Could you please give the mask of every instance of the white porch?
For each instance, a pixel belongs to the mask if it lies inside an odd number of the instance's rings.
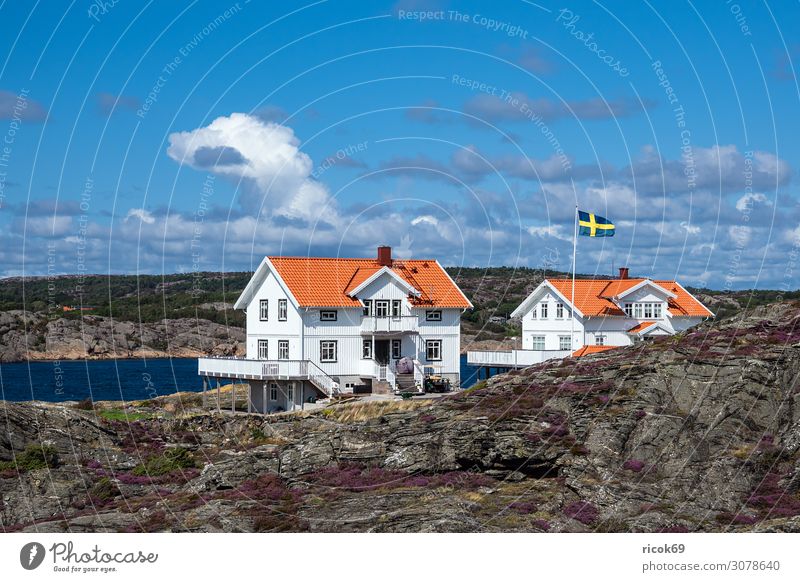
[[[275,380],[308,381],[321,392],[329,397],[339,392],[339,384],[331,377],[315,364],[308,360],[263,360],[240,358],[198,358],[198,374],[204,378],[222,378],[242,380],[268,381]]]
[[[560,359],[570,356],[571,350],[512,350],[508,351],[467,351],[467,364],[473,366],[503,368],[523,368],[552,359]]]

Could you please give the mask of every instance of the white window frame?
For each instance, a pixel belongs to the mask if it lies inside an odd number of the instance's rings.
[[[371,316],[372,314],[372,300],[363,300],[362,302],[364,307],[363,310],[363,315],[366,316]]]
[[[563,319],[564,317],[564,304],[560,302],[556,304],[556,319]]]
[[[442,314],[441,310],[426,310],[426,321],[433,321],[438,322],[442,321]]]
[[[268,321],[269,317],[269,299],[261,299],[259,302],[259,321]]]
[[[545,335],[535,335],[531,337],[532,350],[545,350]]]
[[[663,306],[661,302],[658,302],[653,304],[653,318],[656,319],[661,319],[663,316]]]
[[[543,319],[548,319],[548,302],[543,302],[539,305],[541,306],[541,311],[540,318]]]
[[[291,404],[294,405],[295,395],[295,386],[294,382],[289,382],[287,385],[287,404]]]
[[[392,339],[390,345],[391,355],[392,359],[400,359],[402,356],[402,340],[398,339]]]
[[[442,339],[431,339],[425,341],[426,359],[428,361],[442,361]],[[433,357],[430,355],[433,354]]]
[[[631,318],[633,317],[633,304],[629,302],[624,304],[624,310],[627,316]]]
[[[572,337],[564,335],[559,335],[559,349],[563,351],[564,350],[571,350]]]
[[[325,363],[334,363],[338,361],[338,344],[337,340],[320,340],[320,362]],[[329,352],[327,358],[325,355],[326,351],[332,351],[332,357]]]
[[[288,360],[289,358],[290,343],[289,340],[278,340],[278,360]]]
[[[320,321],[338,321],[338,310],[320,310]]]
[[[605,346],[607,337],[605,334],[599,333],[595,333],[594,335],[595,341],[595,345],[598,346]]]
[[[259,360],[266,360],[269,358],[268,341],[267,339],[257,339],[257,354]],[[263,347],[263,352],[261,351]]]
[[[288,315],[287,299],[278,299],[278,321],[287,321]]]
[[[369,339],[364,339],[362,342],[362,359],[372,359],[372,341]]]
[[[270,383],[270,401],[274,401],[273,402],[278,400],[278,385],[274,383]]]
[[[637,302],[637,303],[632,304],[634,305],[634,318],[637,319],[642,319],[643,317],[642,312],[643,314],[643,309],[642,304]]]
[[[402,300],[391,300],[391,317],[400,317],[402,308]]]
[[[653,304],[648,302],[649,303],[644,303],[644,318],[647,319],[652,319],[653,317]]]
[[[375,300],[375,317],[383,318],[384,317],[388,317],[390,313],[390,300]]]
[[[534,305],[531,311],[531,318],[533,319],[537,319],[537,317],[538,305]]]

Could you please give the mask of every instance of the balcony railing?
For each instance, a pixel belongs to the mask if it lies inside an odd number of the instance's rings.
[[[315,364],[308,360],[259,360],[239,358],[198,358],[198,374],[204,376],[245,379],[268,380],[283,379],[290,380],[295,379],[308,380],[328,395],[338,392],[339,387],[338,383]]]
[[[550,359],[565,358],[571,354],[571,350],[513,350],[509,351],[467,351],[467,363],[470,365],[476,365],[506,367],[524,367],[539,363]]]
[[[362,319],[361,328],[361,333],[388,333],[417,332],[419,319],[418,316],[405,315],[407,316],[388,316],[384,317],[372,316],[366,316]]]

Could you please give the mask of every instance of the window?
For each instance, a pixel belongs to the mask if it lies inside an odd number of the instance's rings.
[[[559,319],[563,319],[564,315],[564,305],[561,303],[557,303],[556,306],[556,318]]]
[[[370,359],[372,356],[372,343],[370,339],[365,339],[362,343],[362,358],[366,359]]]
[[[287,387],[287,399],[289,404],[294,404],[294,383],[290,382]]]
[[[338,312],[335,310],[324,310],[320,312],[320,321],[336,321]]]
[[[438,311],[426,311],[426,321],[441,321],[442,319],[442,312],[437,310]]]
[[[389,314],[389,300],[377,300],[375,303],[375,317],[387,317]]]
[[[337,341],[333,340],[324,340],[320,342],[320,362],[337,362]]]
[[[531,311],[531,315],[532,319],[537,319],[537,307],[538,306],[534,305]]]
[[[260,321],[268,321],[268,307],[269,301],[266,299],[262,299],[260,302]]]
[[[278,321],[287,321],[287,299],[279,299],[278,304]]]
[[[366,316],[370,316],[372,313],[372,301],[370,300],[363,300],[364,309],[363,310],[363,315]]]
[[[277,384],[271,384],[270,387],[270,400],[273,401],[277,401],[278,397],[278,388]]]
[[[537,335],[539,336],[532,336],[532,348],[530,349],[537,350],[545,350],[545,336]]]
[[[401,301],[399,300],[392,300],[391,305],[391,311],[392,317],[400,317],[401,313]]]
[[[428,361],[438,361],[442,359],[441,350],[442,344],[442,340],[426,340],[426,357]]]
[[[268,340],[264,339],[258,339],[258,359],[268,359]]]
[[[654,303],[653,306],[653,318],[658,319],[662,318],[662,303]]]
[[[542,319],[547,319],[548,317],[548,303],[544,302],[540,304],[541,318]]]
[[[393,339],[391,343],[391,350],[393,359],[401,359],[401,339]]]
[[[634,316],[637,320],[642,318],[642,304],[640,303],[635,303],[634,306]]]
[[[289,359],[289,340],[278,340],[278,359],[287,360]]]
[[[652,303],[645,303],[644,306],[644,317],[648,319],[652,319],[653,316]]]
[[[595,334],[595,345],[600,346],[605,346],[606,336],[602,334]]]
[[[563,336],[559,336],[559,349],[562,350],[570,350],[571,348],[571,337],[562,335]]]
[[[630,303],[625,303],[624,308],[625,312],[628,317],[633,317],[633,305]]]

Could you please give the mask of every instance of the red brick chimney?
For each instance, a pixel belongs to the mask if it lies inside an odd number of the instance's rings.
[[[392,250],[390,246],[379,246],[377,249],[377,261],[379,265],[388,267],[392,267]]]
[[[629,277],[629,268],[625,267],[620,267],[619,270],[619,279],[628,279]]]

